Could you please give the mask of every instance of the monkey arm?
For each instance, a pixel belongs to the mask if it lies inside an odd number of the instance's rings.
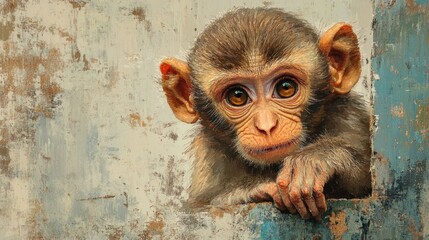
[[[364,156],[360,155],[360,143],[355,146],[348,141],[348,135],[329,136],[327,135],[320,138],[311,144],[307,145],[297,152],[287,157],[284,161],[283,167],[279,173],[277,180],[279,191],[285,205],[289,209],[295,207],[299,213],[303,218],[308,219],[311,215],[320,220],[323,213],[327,210],[324,190],[325,185],[334,175],[339,178],[336,187],[345,191],[354,196],[360,196],[370,189],[370,179],[369,166],[370,160],[369,156]]]
[[[215,197],[211,202],[211,204],[216,205],[229,205],[246,203],[253,202],[257,202],[272,201],[275,197],[279,199],[278,192],[276,184],[273,180],[272,182],[260,183],[253,187],[249,186],[244,186],[233,189],[232,191],[223,193]]]
[[[194,139],[190,147],[189,152],[195,159],[193,169],[192,181],[188,190],[189,194],[189,198],[188,202],[195,206],[208,204],[215,205],[230,205],[253,202],[273,201],[275,194],[279,203],[281,203],[281,199],[276,188],[275,179],[278,171],[278,167],[259,169],[251,166],[241,158],[235,157],[231,158],[231,154],[224,154],[225,149],[221,143],[210,137],[204,131],[200,131]]]

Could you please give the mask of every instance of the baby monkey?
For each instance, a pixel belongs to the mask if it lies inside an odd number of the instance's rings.
[[[189,191],[192,205],[222,205],[252,202],[272,201],[279,210],[297,213],[304,219],[312,217],[319,220],[327,209],[326,197],[365,197],[371,192],[369,114],[363,101],[359,96],[350,91],[359,79],[361,71],[360,54],[357,38],[350,25],[343,23],[336,24],[320,36],[306,22],[278,9],[257,8],[253,9],[242,8],[229,12],[209,25],[197,39],[186,62],[173,58],[164,59],[161,64],[162,84],[169,105],[178,119],[187,123],[198,123],[199,127],[189,150],[195,159],[191,185]]]

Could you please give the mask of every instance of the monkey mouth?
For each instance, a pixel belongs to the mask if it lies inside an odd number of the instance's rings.
[[[279,150],[283,148],[285,148],[290,146],[295,142],[290,141],[285,143],[273,146],[263,148],[259,148],[249,149],[250,151],[248,152],[255,154],[262,154],[273,151]]]
[[[298,141],[297,139],[294,139],[287,142],[271,146],[264,147],[258,148],[245,147],[246,152],[253,158],[259,159],[258,160],[258,162],[262,161],[264,162],[268,162],[279,161],[292,151],[295,147],[297,145]]]

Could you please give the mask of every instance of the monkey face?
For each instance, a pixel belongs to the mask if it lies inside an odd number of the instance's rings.
[[[357,38],[349,24],[337,23],[320,37],[306,22],[277,9],[241,9],[228,13],[208,26],[195,42],[186,62],[173,58],[164,59],[160,66],[163,88],[170,106],[177,118],[186,123],[196,123],[202,125],[192,144],[192,150],[196,160],[190,190],[190,200],[195,203],[232,204],[250,201],[274,201],[278,209],[287,209],[292,213],[297,211],[304,219],[311,215],[319,220],[327,208],[322,188],[333,176],[352,179],[350,183],[343,184],[351,193],[364,192],[370,189],[369,172],[369,155],[370,151],[362,151],[369,143],[369,136],[360,132],[368,126],[369,117],[353,96],[336,96],[347,94],[358,80],[360,73],[360,55]],[[253,165],[267,165],[282,162],[280,173],[277,165],[254,171]],[[356,191],[356,182],[365,182],[360,189]],[[254,164],[243,164],[243,158]],[[361,139],[356,142],[350,140],[355,137]],[[356,167],[361,169],[356,176]],[[357,115],[351,119],[349,114]],[[276,183],[271,182],[277,176]]]
[[[298,66],[286,65],[277,65],[269,68],[257,74],[247,71],[235,72],[231,78],[224,77],[216,82],[210,92],[222,117],[228,120],[234,127],[236,134],[235,147],[244,158],[254,163],[266,165],[279,162],[298,147],[303,134],[303,129],[301,119],[301,113],[305,108],[309,98],[309,84],[307,76]]]

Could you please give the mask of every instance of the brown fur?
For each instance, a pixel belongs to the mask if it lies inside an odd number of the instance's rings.
[[[275,9],[239,9],[228,13],[211,24],[198,38],[188,58],[189,67],[182,62],[171,59],[165,60],[161,66],[163,77],[163,85],[170,105],[178,118],[185,122],[192,123],[198,118],[200,126],[192,143],[189,151],[195,159],[194,169],[190,189],[190,202],[196,205],[214,204],[219,205],[272,200],[279,209],[299,213],[304,219],[312,216],[318,219],[326,209],[325,195],[329,197],[362,197],[370,194],[370,171],[369,115],[360,97],[353,93],[347,94],[359,78],[360,70],[360,56],[356,37],[348,24],[339,23],[332,28],[319,39],[314,30],[305,22],[288,13]],[[225,112],[221,104],[212,93],[220,80],[249,74],[257,79],[265,77],[266,72],[286,64],[292,66],[303,72],[305,84],[300,86],[307,92],[302,110],[292,117],[282,110],[276,117],[294,118],[298,117],[301,125],[298,148],[287,155],[285,159],[279,162],[271,162],[264,165],[247,157],[240,148],[242,132],[250,132],[250,127],[230,121],[230,115],[235,111]],[[252,132],[255,138],[268,137]],[[188,90],[176,86],[190,86],[190,97]],[[285,129],[283,135],[292,130]]]

